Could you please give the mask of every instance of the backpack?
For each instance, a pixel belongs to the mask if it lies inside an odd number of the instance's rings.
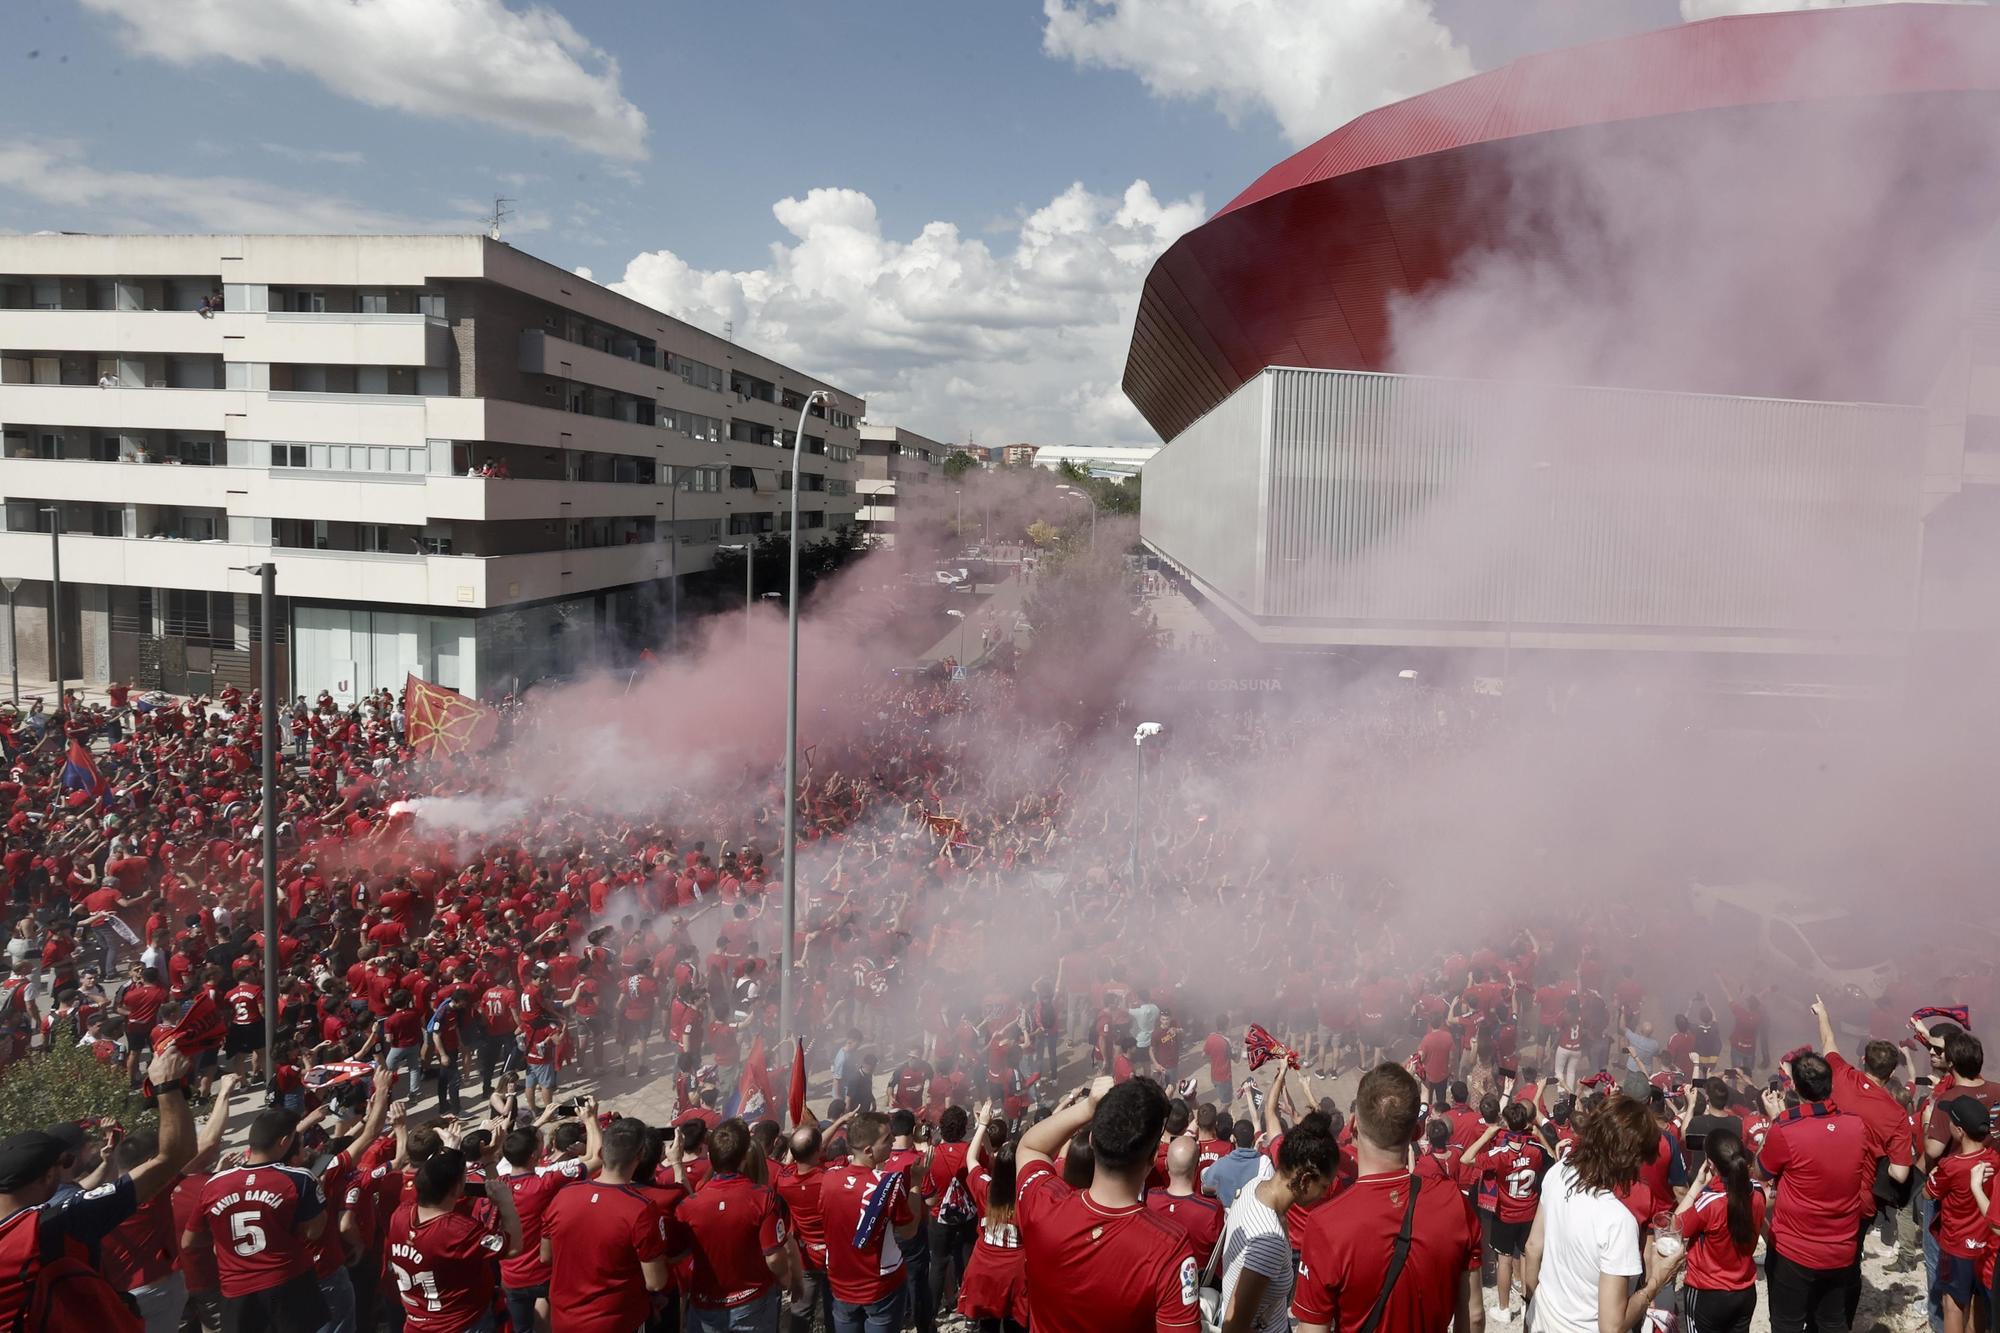
[[[68,1251],[53,1259],[44,1257],[39,1227],[41,1209],[30,1207],[0,1225],[0,1328],[7,1333],[143,1333],[144,1326],[125,1294],[117,1290],[97,1269]]]
[[[940,1202],[937,1217],[941,1224],[950,1226],[969,1225],[980,1217],[971,1196],[961,1180],[954,1178],[948,1186]]]

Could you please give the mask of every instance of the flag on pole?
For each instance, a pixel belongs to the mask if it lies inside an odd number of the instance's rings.
[[[764,1040],[760,1035],[754,1039],[745,1061],[735,1098],[736,1115],[746,1118],[764,1112],[775,1103]]]
[[[789,1079],[788,1094],[788,1112],[790,1125],[795,1127],[805,1123],[807,1087],[803,1039],[795,1038],[794,1058]]]
[[[67,757],[61,775],[62,784],[69,789],[82,791],[93,797],[102,796],[108,788],[108,784],[96,766],[90,753],[78,739],[71,738],[69,742]]]
[[[1297,1054],[1278,1042],[1260,1025],[1252,1023],[1248,1026],[1244,1040],[1244,1049],[1249,1070],[1255,1071],[1270,1059],[1283,1058],[1292,1069],[1300,1068]]]
[[[428,757],[450,757],[481,749],[495,736],[499,723],[497,711],[453,690],[426,682],[411,672],[405,682],[406,740],[411,749]]]

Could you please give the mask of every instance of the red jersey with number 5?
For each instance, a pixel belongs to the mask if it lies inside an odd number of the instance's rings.
[[[241,1296],[273,1288],[311,1269],[317,1247],[302,1230],[325,1211],[319,1183],[308,1171],[271,1162],[220,1172],[209,1178],[202,1190],[199,1208],[188,1229],[211,1236],[221,1292],[226,1297]]]
[[[263,993],[261,987],[247,983],[240,983],[227,992],[224,998],[224,1006],[230,1023],[238,1025],[251,1025],[263,1022]]]

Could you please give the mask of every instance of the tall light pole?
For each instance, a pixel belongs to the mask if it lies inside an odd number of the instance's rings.
[[[1131,878],[1135,889],[1140,886],[1141,867],[1140,836],[1143,801],[1144,763],[1144,746],[1147,739],[1161,734],[1164,726],[1156,722],[1142,722],[1136,727],[1134,735],[1136,764],[1134,821],[1131,848]]]
[[[962,610],[955,608],[951,608],[946,611],[947,615],[957,619],[959,623],[957,662],[961,666],[965,665],[965,641],[966,613]]]
[[[788,630],[787,653],[787,687],[784,778],[784,840],[780,998],[780,1043],[790,1045],[794,1030],[793,977],[797,907],[797,877],[796,854],[798,722],[799,608],[798,590],[800,541],[799,526],[800,467],[807,416],[815,400],[831,400],[831,391],[817,388],[808,394],[802,404],[792,449],[787,607]]]
[[[754,606],[754,542],[746,540],[744,543],[719,545],[718,550],[743,552],[745,560],[745,609],[746,613],[745,630],[746,641],[750,633],[750,614]]]
[[[678,652],[679,615],[678,553],[680,541],[677,524],[677,499],[693,469],[674,467],[670,493],[668,535],[670,546],[670,651]]]
[[[50,532],[51,540],[51,640],[53,647],[53,667],[57,714],[65,714],[65,687],[63,654],[63,626],[60,563],[61,510],[59,506],[45,506],[38,511],[51,516]]]
[[[954,534],[958,547],[962,550],[964,546],[963,537],[963,513],[962,490],[955,489],[954,494],[956,506],[956,515],[954,529]]]
[[[0,586],[4,586],[7,595],[9,635],[8,639],[11,673],[10,699],[18,709],[19,697],[18,630],[15,612],[15,594],[22,580],[14,577],[0,578]]]
[[[269,562],[235,569],[260,576],[260,729],[262,818],[261,823],[263,912],[264,1068],[267,1083],[272,1079],[275,1064],[278,1004],[277,837],[276,773],[277,755],[277,701],[275,689],[275,563]]]
[[[1057,490],[1073,500],[1080,500],[1089,506],[1091,515],[1090,548],[1094,553],[1095,545],[1095,532],[1098,509],[1096,501],[1086,492],[1070,485],[1059,485]]]

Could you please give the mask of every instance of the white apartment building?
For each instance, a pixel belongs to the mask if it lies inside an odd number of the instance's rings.
[[[862,533],[881,546],[894,546],[899,500],[905,510],[930,498],[923,489],[935,483],[940,475],[939,467],[947,453],[948,446],[898,426],[863,422],[859,428],[860,469],[855,483],[859,502],[856,518]]]
[[[51,676],[49,526],[59,524],[66,677],[185,691],[256,680],[257,578],[242,567],[275,562],[284,690],[345,698],[418,675],[485,696],[583,664],[604,649],[667,639],[682,579],[708,569],[718,542],[786,529],[793,435],[808,393],[832,387],[485,236],[113,236],[49,234],[0,237],[0,491],[6,498],[0,574],[24,580],[16,595],[20,667],[31,679]],[[854,521],[861,399],[838,390],[811,409],[801,459],[801,528],[812,541]]]

